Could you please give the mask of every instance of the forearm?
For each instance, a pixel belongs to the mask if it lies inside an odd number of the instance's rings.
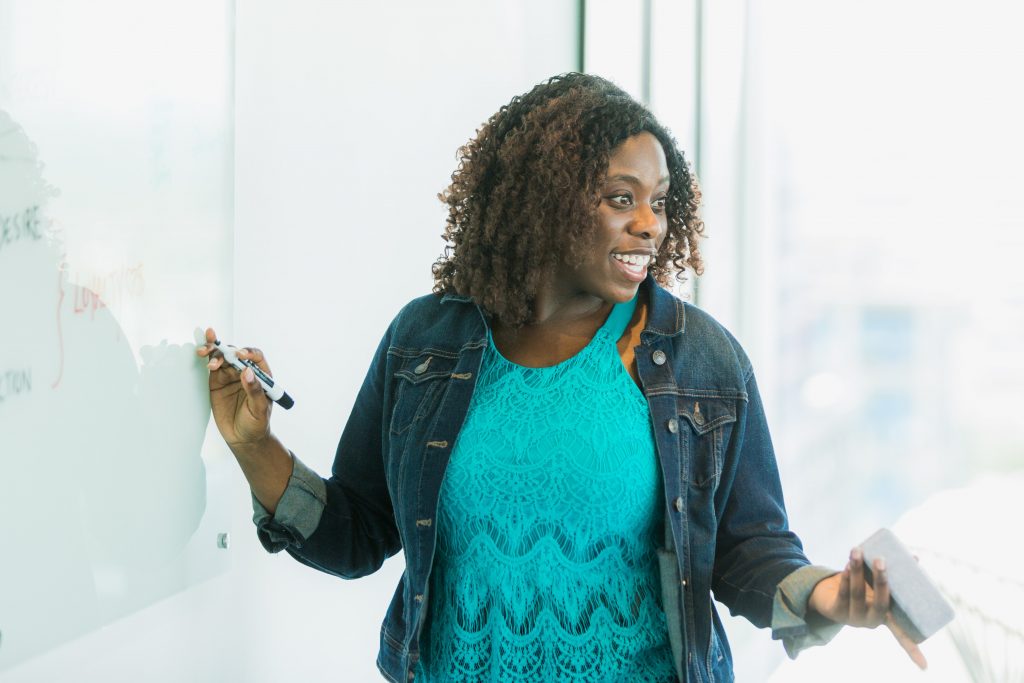
[[[371,573],[380,567],[384,560],[401,549],[401,539],[396,525],[384,464],[385,446],[382,441],[383,410],[387,355],[390,333],[384,336],[358,395],[338,445],[330,479],[324,479],[291,454],[274,438],[269,438],[270,451],[237,454],[242,468],[253,467],[253,476],[247,475],[253,490],[254,520],[261,543],[270,553],[286,550],[299,561],[321,571],[344,578],[354,578]]]
[[[383,508],[371,499],[362,498],[356,490],[347,487],[336,477],[324,480],[292,454],[293,471],[284,493],[279,499],[275,513],[271,514],[253,494],[254,521],[261,543],[268,552],[275,553],[285,549],[299,561],[319,570],[344,578],[356,578],[376,571],[386,558],[397,552],[401,546],[390,505]]]
[[[269,433],[268,436],[256,443],[243,446],[233,445],[231,449],[248,483],[253,494],[268,512],[273,515],[290,479],[293,469],[292,456],[275,435]]]
[[[772,620],[772,601],[778,586],[787,576],[809,564],[798,537],[789,527],[778,469],[756,381],[751,373],[746,380],[748,400],[738,405],[737,419],[726,447],[720,485],[716,493],[716,509],[720,511],[717,535],[712,588],[719,599],[760,627],[769,626]]]
[[[774,596],[771,626],[773,639],[783,640],[786,651],[790,658],[795,658],[799,652],[810,647],[827,643],[837,634],[841,626],[820,615],[814,608],[814,593],[821,584],[827,582],[837,572],[829,568],[812,565],[808,565],[793,572],[780,583]]]

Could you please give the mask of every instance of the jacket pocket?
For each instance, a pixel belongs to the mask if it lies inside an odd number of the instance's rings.
[[[717,488],[721,474],[724,445],[731,434],[732,427],[736,420],[736,404],[734,400],[712,397],[684,396],[679,397],[678,408],[681,426],[685,426],[683,433],[688,453],[687,464],[687,482],[691,485],[700,488]]]
[[[710,631],[710,641],[706,661],[709,678],[712,683],[734,683],[734,674],[732,666],[732,657],[724,629],[718,616],[713,602],[709,601],[708,608]]]
[[[708,656],[709,673],[711,681],[715,683],[732,683],[734,676],[732,668],[731,659],[728,655],[725,644],[718,634],[717,629],[712,623],[711,636],[711,641]]]
[[[436,407],[447,385],[456,362],[456,358],[424,352],[403,358],[399,368],[394,372],[395,392],[394,407],[390,422],[390,432],[395,435],[403,434],[418,422],[431,415]]]
[[[405,656],[408,650],[405,643],[406,627],[406,618],[404,602],[404,588],[406,579],[404,574],[400,581],[390,604],[380,630],[379,649],[377,665],[389,680],[397,680],[398,675],[404,678]]]
[[[406,649],[405,638],[406,640],[408,614],[405,605],[405,589],[407,578],[404,573],[397,586],[387,610],[381,629],[382,640],[388,644],[397,651],[402,652]]]

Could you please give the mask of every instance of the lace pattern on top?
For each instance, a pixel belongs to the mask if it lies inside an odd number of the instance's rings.
[[[437,516],[438,536],[421,657],[414,672],[418,681],[675,681],[656,561],[656,525],[660,518],[662,487],[646,400],[623,367],[615,344],[632,316],[636,300],[616,306],[590,343],[574,357],[550,368],[525,368],[504,358],[490,341],[469,413],[452,452],[442,486]]]

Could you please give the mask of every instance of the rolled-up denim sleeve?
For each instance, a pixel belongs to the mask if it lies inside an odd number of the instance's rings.
[[[293,472],[273,515],[252,494],[253,519],[260,542],[268,552],[276,553],[288,547],[299,548],[316,530],[326,505],[326,485],[322,478],[292,454],[293,464]]]
[[[790,573],[777,587],[774,598],[771,625],[773,639],[782,640],[788,656],[793,659],[803,650],[813,646],[827,644],[843,627],[816,614],[808,614],[808,604],[810,596],[818,582],[837,573],[834,569],[813,565],[807,565]]]

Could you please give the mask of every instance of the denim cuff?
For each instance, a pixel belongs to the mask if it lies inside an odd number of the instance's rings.
[[[809,647],[827,644],[843,627],[816,614],[807,615],[809,598],[818,582],[839,572],[833,569],[814,565],[808,565],[792,572],[778,585],[774,599],[771,626],[773,639],[781,639],[789,658],[794,659],[803,650]]]
[[[288,547],[301,548],[306,539],[313,534],[317,527],[326,504],[326,486],[322,478],[298,459],[294,454],[289,451],[293,461],[293,471],[286,488],[272,516],[252,493],[253,521],[257,528],[257,535],[262,545],[268,552],[276,553]]]

